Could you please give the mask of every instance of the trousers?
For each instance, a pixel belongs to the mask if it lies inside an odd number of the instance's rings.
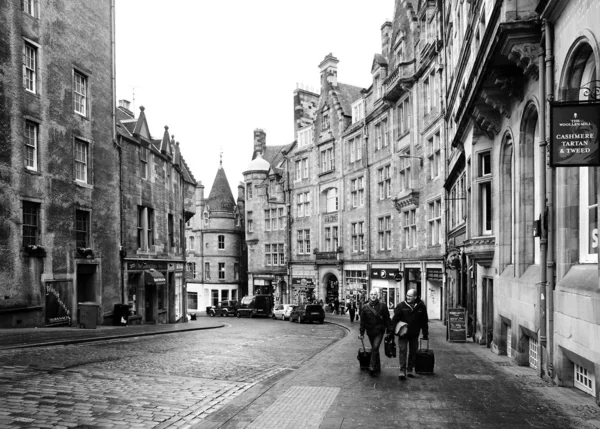
[[[399,354],[399,362],[401,370],[406,370],[410,372],[414,369],[415,365],[416,352],[418,347],[418,336],[407,338],[398,338]]]
[[[378,333],[373,335],[368,334],[368,337],[371,344],[372,351],[371,355],[370,370],[379,371],[381,370],[380,355],[379,349],[382,342],[384,334],[382,333]]]

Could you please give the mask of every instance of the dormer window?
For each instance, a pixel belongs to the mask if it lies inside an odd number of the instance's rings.
[[[298,147],[301,148],[307,146],[311,144],[313,139],[313,127],[312,125],[310,126],[298,131],[298,135],[297,139],[298,143]]]
[[[352,123],[355,123],[363,119],[364,119],[365,113],[365,108],[364,101],[365,100],[361,99],[352,104]]]

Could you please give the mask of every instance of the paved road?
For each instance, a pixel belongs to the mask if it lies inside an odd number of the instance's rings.
[[[341,324],[308,325],[262,319],[217,319],[226,324],[224,328],[83,344],[0,351],[0,427],[113,427],[222,429],[281,428],[331,429],[350,428],[600,428],[600,410],[591,397],[572,389],[556,388],[539,379],[532,369],[511,365],[507,358],[493,355],[484,347],[469,343],[446,343],[440,322],[431,325],[432,346],[436,351],[436,374],[399,382],[397,361],[385,358],[382,374],[374,378],[359,370],[356,358],[358,326],[349,324],[347,318],[328,315],[328,320]]]
[[[301,325],[265,319],[242,319],[228,318],[218,320],[227,324],[224,328],[83,344],[6,350],[0,352],[0,427],[153,427],[188,427],[200,421],[259,382],[296,369],[317,353],[342,338],[346,331],[335,325]]]

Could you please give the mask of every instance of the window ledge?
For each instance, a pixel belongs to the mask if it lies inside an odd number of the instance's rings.
[[[80,187],[89,189],[93,189],[93,185],[86,183],[80,181],[74,180],[75,185]]]
[[[42,174],[39,170],[35,170],[25,167],[25,171],[30,174],[36,176],[42,176]]]

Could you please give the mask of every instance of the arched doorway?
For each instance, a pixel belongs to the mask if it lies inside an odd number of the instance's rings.
[[[325,302],[328,303],[335,301],[335,299],[340,299],[339,294],[339,282],[337,276],[331,273],[325,275],[324,279],[324,283],[326,288],[326,297]]]

